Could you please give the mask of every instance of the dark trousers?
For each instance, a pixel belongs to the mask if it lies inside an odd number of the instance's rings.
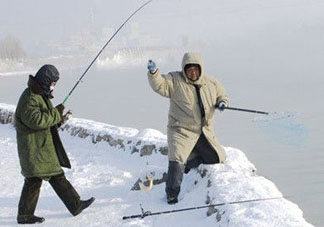
[[[201,164],[212,164],[219,163],[219,158],[213,147],[209,143],[206,138],[204,134],[202,133],[199,138],[193,149],[185,166],[182,164],[175,161],[169,161],[168,172],[168,177],[166,183],[166,187],[165,191],[166,191],[168,197],[177,197],[180,191],[180,186],[182,181],[185,168],[189,169],[198,167]]]
[[[195,168],[199,166],[201,164],[212,164],[219,163],[219,158],[213,147],[210,145],[204,134],[201,134],[189,157],[189,159],[186,164],[186,168]]]
[[[18,207],[18,219],[27,219],[33,216],[35,211],[39,196],[42,183],[42,179],[35,177],[30,178],[25,178],[24,184],[21,195]],[[64,173],[57,175],[50,178],[49,182],[56,193],[60,198],[71,213],[74,213],[80,205],[80,197],[69,181],[65,177]]]

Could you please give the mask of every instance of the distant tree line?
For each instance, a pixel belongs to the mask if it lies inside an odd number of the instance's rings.
[[[21,42],[16,37],[9,35],[0,40],[0,59],[18,60],[22,59],[26,56],[25,52],[22,47]]]

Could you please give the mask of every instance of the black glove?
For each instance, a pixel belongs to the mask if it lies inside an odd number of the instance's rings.
[[[63,104],[60,104],[55,107],[59,112],[63,119],[63,112],[65,108]]]
[[[69,111],[63,115],[63,118],[64,122],[65,122],[71,118],[72,114],[71,110],[67,110]]]
[[[63,115],[61,120],[57,125],[58,128],[62,126],[62,125],[66,123],[66,121],[67,121],[71,118],[72,114],[73,113],[69,110],[68,112]]]

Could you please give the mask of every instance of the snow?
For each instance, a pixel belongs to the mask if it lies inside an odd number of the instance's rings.
[[[121,136],[133,136],[137,134],[138,132],[138,130],[137,129],[129,128],[118,127],[106,124],[101,123],[97,123],[93,121],[89,120],[75,118],[75,119],[72,118],[69,123],[71,123],[73,126],[78,127],[84,128],[92,132],[96,131],[99,132],[113,134],[117,134]]]
[[[6,104],[2,103],[0,103],[0,109],[7,112],[14,112],[16,107],[15,105]]]
[[[147,156],[142,156],[138,153],[131,153],[125,148],[109,146],[106,142],[93,143],[91,139],[73,136],[66,130],[60,133],[65,148],[71,160],[72,170],[66,170],[66,175],[84,200],[94,195],[96,199],[95,203],[81,214],[75,217],[71,216],[48,183],[44,181],[38,205],[34,214],[45,217],[44,226],[203,226],[232,226],[249,227],[253,226],[294,227],[302,227],[313,226],[304,220],[302,211],[294,204],[285,198],[263,201],[220,206],[215,214],[207,217],[207,208],[197,210],[152,216],[141,219],[122,220],[122,217],[141,213],[140,205],[147,211],[155,212],[206,205],[207,200],[212,204],[228,202],[279,197],[283,196],[276,186],[270,181],[263,177],[258,175],[255,167],[239,149],[225,146],[227,161],[222,165],[202,165],[196,170],[192,170],[184,176],[179,203],[171,206],[166,203],[164,188],[164,183],[155,185],[149,192],[130,190],[139,178],[144,181],[146,175],[151,175],[155,179],[159,179],[167,169],[167,156],[157,153]],[[0,188],[0,226],[16,226],[16,217],[17,207],[23,182],[17,153],[15,131],[11,124],[0,124],[0,173],[1,177]],[[166,136],[154,129],[146,129],[140,132],[136,129],[119,127],[88,120],[72,118],[68,123],[70,126],[81,127],[97,135],[109,133],[120,139],[132,137],[134,140],[166,145]],[[0,103],[0,108],[12,110],[15,106]]]

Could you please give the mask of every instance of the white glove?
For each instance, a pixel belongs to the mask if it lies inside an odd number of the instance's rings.
[[[218,105],[218,108],[220,111],[224,111],[227,106],[225,102],[221,101]]]
[[[156,72],[157,68],[156,63],[154,61],[150,60],[149,59],[147,67],[150,73],[153,74]]]

